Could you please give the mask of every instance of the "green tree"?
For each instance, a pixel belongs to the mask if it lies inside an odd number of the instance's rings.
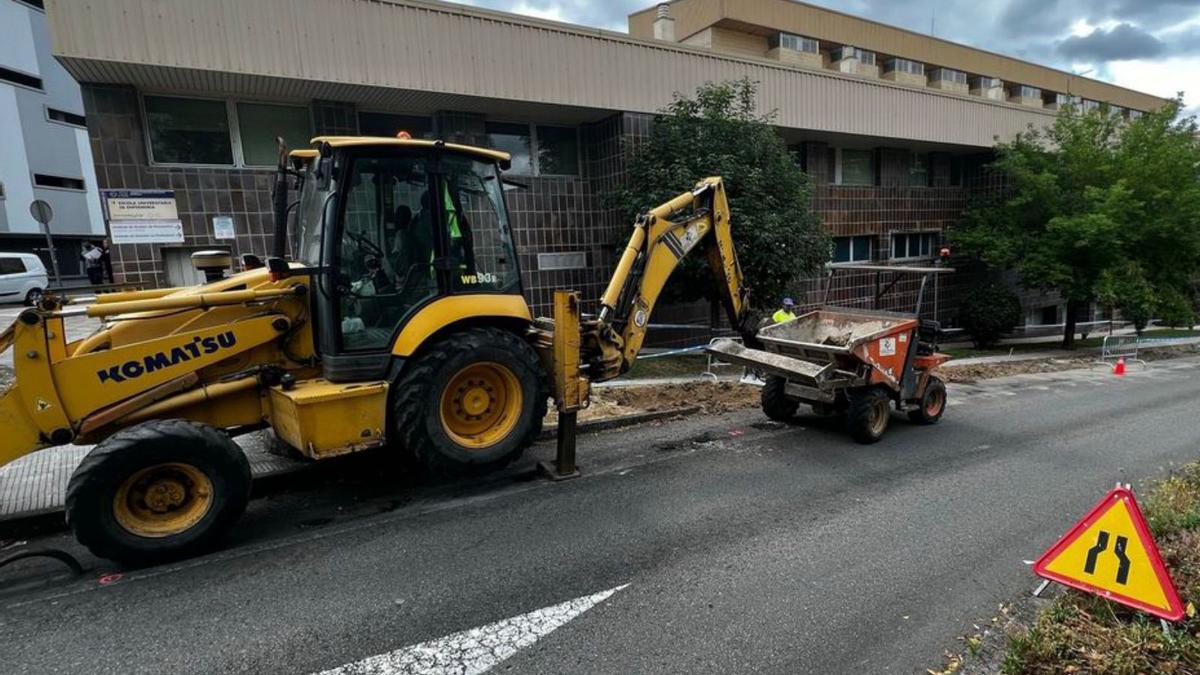
[[[774,113],[759,115],[756,110],[756,84],[748,79],[736,81],[704,84],[692,98],[677,94],[673,102],[656,116],[649,137],[633,150],[625,186],[617,192],[617,200],[628,219],[689,189],[706,176],[723,176],[730,205],[732,233],[747,283],[759,307],[775,304],[781,296],[797,291],[801,277],[814,273],[830,256],[831,246],[812,210],[812,185],[772,125]],[[666,290],[670,297],[681,300],[716,299],[717,290],[702,255],[685,259]]]
[[[970,336],[976,348],[984,349],[994,346],[1000,338],[1018,324],[1021,318],[1021,305],[1018,296],[1002,283],[991,282],[981,284],[973,288],[966,294],[959,310],[959,324]]]
[[[1140,335],[1146,327],[1158,307],[1154,289],[1139,265],[1131,263],[1118,268],[1107,270],[1102,274],[1097,287],[1097,298],[1107,307],[1119,309],[1123,318],[1133,323],[1136,331]]]
[[[1063,347],[1073,348],[1077,309],[1097,299],[1103,291],[1116,307],[1139,305],[1145,282],[1157,298],[1187,293],[1200,263],[1200,144],[1194,118],[1179,118],[1180,103],[1177,99],[1160,110],[1129,121],[1103,110],[1082,113],[1069,106],[1046,129],[1030,129],[996,148],[997,158],[992,167],[1006,181],[1003,191],[970,207],[952,237],[960,248],[995,268],[1018,270],[1026,287],[1059,292],[1068,305]],[[1121,291],[1134,294],[1124,301],[1112,295]],[[1130,277],[1129,269],[1138,269],[1136,280]]]

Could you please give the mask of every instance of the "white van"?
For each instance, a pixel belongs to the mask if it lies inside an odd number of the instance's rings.
[[[48,285],[48,278],[46,268],[37,255],[28,253],[10,253],[0,252],[0,303],[21,302],[27,305],[31,305],[37,302]]]

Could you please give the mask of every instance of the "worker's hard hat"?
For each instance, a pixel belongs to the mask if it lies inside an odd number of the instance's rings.
[[[795,305],[794,300],[790,297],[785,297],[782,302],[783,306],[789,307]]]

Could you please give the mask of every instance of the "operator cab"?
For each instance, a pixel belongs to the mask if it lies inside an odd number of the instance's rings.
[[[489,294],[521,296],[522,290],[500,171],[509,164],[508,153],[435,141],[379,137],[320,137],[312,140],[316,149],[295,151],[290,156],[300,175],[301,189],[293,227],[291,259],[323,273],[314,275],[317,344],[327,380],[344,381],[387,378],[392,364],[392,349],[401,330],[415,313],[430,303],[445,296]]]

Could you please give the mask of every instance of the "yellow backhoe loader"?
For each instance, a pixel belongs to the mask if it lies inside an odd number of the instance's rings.
[[[734,326],[754,327],[730,233],[729,212],[722,183],[717,177],[640,216],[595,317],[580,316],[578,294],[556,293],[554,318],[535,320],[524,297],[501,174],[511,158],[494,150],[409,138],[319,137],[310,148],[281,154],[275,192],[275,252],[265,263],[248,255],[240,272],[200,286],[109,294],[85,309],[103,325],[87,338],[68,343],[55,297],[25,311],[0,337],[0,347],[13,350],[15,381],[0,398],[0,466],[39,449],[70,444],[95,444],[70,481],[66,498],[67,519],[77,539],[97,555],[136,566],[191,555],[211,547],[243,512],[251,490],[249,462],[231,436],[267,427],[307,459],[318,460],[380,446],[412,454],[427,471],[437,474],[478,474],[494,470],[516,459],[538,437],[549,398],[554,397],[568,431],[593,382],[608,380],[628,370],[640,350],[655,302],[679,260],[698,247],[705,247]]]

